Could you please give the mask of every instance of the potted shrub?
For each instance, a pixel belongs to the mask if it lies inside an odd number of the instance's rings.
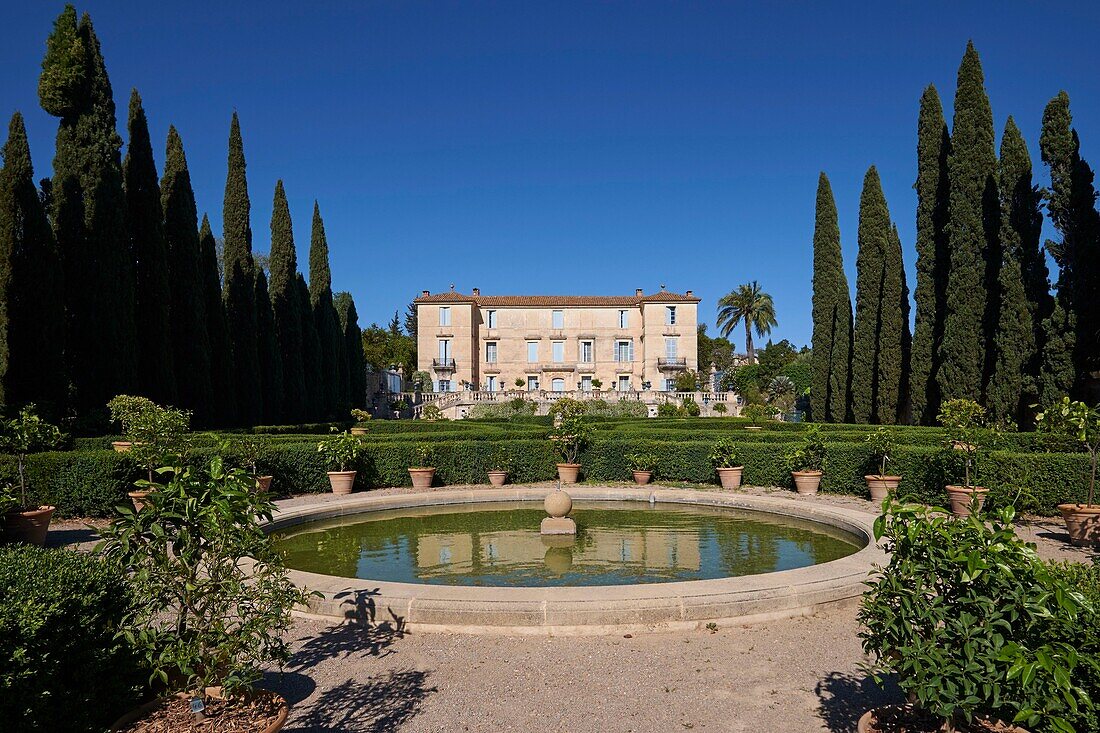
[[[1100,450],[1100,408],[1089,408],[1087,404],[1064,397],[1062,401],[1036,416],[1040,429],[1076,441],[1086,449],[1090,456],[1090,472],[1089,487],[1086,504],[1074,503],[1060,504],[1059,508],[1066,524],[1071,543],[1075,545],[1091,545],[1100,544],[1100,507],[1094,506],[1098,457]]]
[[[143,511],[124,510],[112,524],[100,530],[104,538],[97,550],[128,571],[135,598],[134,608],[127,614],[119,631],[138,655],[161,697],[119,719],[111,730],[169,730],[182,733],[216,730],[277,732],[287,718],[288,704],[279,694],[253,688],[269,664],[286,662],[290,655],[284,635],[292,623],[291,609],[307,602],[311,594],[293,585],[270,535],[261,526],[272,518],[273,505],[268,495],[253,491],[254,479],[241,469],[227,467],[217,456],[203,469],[172,467],[157,471],[167,481],[155,485]]]
[[[128,446],[126,450],[131,454],[136,462],[146,470],[148,483],[152,484],[154,469],[168,458],[177,456],[182,452],[190,424],[191,412],[160,406],[146,398],[119,394],[108,403],[112,420],[121,424]],[[141,510],[150,489],[139,489],[128,493],[136,509]]]
[[[1011,525],[1015,513],[1011,506],[986,516],[956,520],[929,506],[890,503],[875,523],[875,540],[882,540],[890,559],[862,596],[859,614],[863,650],[873,658],[869,668],[876,682],[891,674],[911,702],[868,711],[859,722],[859,732],[898,733],[905,731],[1023,731],[998,720],[1025,725],[1034,730],[1073,731],[1069,720],[1090,704],[1079,684],[1083,672],[1095,665],[1088,650],[1074,648],[1082,633],[1077,626],[1080,611],[1087,609],[1084,599],[1066,580],[1053,574],[1032,547],[1016,536]]]
[[[580,451],[590,438],[591,428],[585,416],[585,406],[578,401],[564,398],[555,403],[552,411],[555,426],[549,435],[563,461],[556,464],[560,483],[570,484],[577,482],[581,466],[577,461]]]
[[[826,446],[820,428],[814,424],[805,431],[802,443],[788,455],[788,466],[791,471],[797,493],[801,495],[813,495],[817,493],[823,473],[825,461]]]
[[[742,409],[741,416],[750,420],[750,425],[746,426],[746,430],[758,431],[762,429],[761,422],[771,420],[776,414],[774,407],[762,404],[749,404]]]
[[[355,423],[350,431],[352,435],[361,436],[366,435],[368,430],[368,424],[372,417],[368,411],[356,408],[351,410],[350,414]]]
[[[879,469],[879,473],[865,475],[865,480],[872,500],[881,502],[889,494],[896,491],[902,476],[886,474],[886,466],[895,450],[895,445],[892,434],[885,428],[881,427],[867,435],[866,441],[871,453],[871,459]]]
[[[425,405],[424,405],[421,411],[421,419],[429,422],[442,421],[447,419],[438,405],[434,403],[430,403]]]
[[[734,442],[727,438],[722,438],[715,443],[710,456],[711,462],[719,478],[720,484],[723,489],[732,490],[739,488],[742,480],[743,466],[739,460],[737,448]]]
[[[631,469],[633,478],[636,484],[641,485],[645,485],[650,482],[656,469],[658,460],[656,455],[648,451],[641,451],[628,454],[625,457]]]
[[[600,392],[602,385],[602,380],[596,378],[591,379],[592,390],[595,392]]]
[[[712,406],[712,411],[719,414],[724,415],[727,411],[727,407],[725,403],[719,402]]]
[[[524,379],[520,377],[518,377],[514,380],[514,384],[517,389],[522,389],[526,383]]]
[[[428,443],[418,443],[415,447],[415,456],[416,464],[407,468],[414,488],[419,489],[429,489],[433,482],[436,469],[431,466],[433,455],[433,448]]]
[[[333,494],[344,495],[352,493],[357,471],[350,468],[362,453],[363,445],[359,438],[348,432],[340,432],[334,428],[331,435],[318,443],[317,450],[322,453],[329,467],[333,469],[327,472]]]
[[[984,421],[985,409],[971,400],[958,398],[945,401],[942,405],[938,418],[946,431],[950,449],[959,452],[963,459],[963,469],[964,481],[963,485],[947,485],[946,490],[951,510],[957,516],[964,517],[973,512],[980,512],[988,492],[986,488],[971,485],[971,481],[976,464],[977,454],[979,447],[979,432]]]
[[[58,447],[63,438],[60,430],[37,415],[35,407],[32,403],[23,408],[14,419],[3,421],[1,437],[4,451],[15,455],[18,475],[18,494],[13,485],[0,490],[0,514],[3,518],[2,540],[9,542],[24,542],[35,545],[43,545],[55,510],[55,506],[29,506],[27,494],[26,463],[28,454]]]
[[[270,450],[272,443],[271,436],[264,434],[249,434],[241,437],[234,441],[229,448],[229,452],[237,461],[241,467],[249,469],[249,474],[255,478],[257,491],[269,491],[273,480],[273,475],[260,475],[259,462]]]
[[[491,456],[489,469],[487,473],[491,485],[495,487],[500,487],[505,485],[509,471],[509,455],[501,442],[494,445]]]

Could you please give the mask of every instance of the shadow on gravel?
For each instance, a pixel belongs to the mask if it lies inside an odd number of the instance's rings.
[[[346,622],[339,625],[327,628],[319,634],[306,638],[299,649],[291,657],[288,668],[292,670],[302,672],[328,660],[361,656],[383,657],[392,653],[391,644],[404,636],[403,623],[392,622],[384,622],[377,625],[366,625],[355,622]]]
[[[47,535],[46,546],[50,548],[64,547],[98,542],[100,538],[97,530],[93,527],[70,527],[72,528],[51,529]]]
[[[882,688],[869,676],[857,676],[845,673],[832,672],[816,686],[815,691],[820,700],[818,711],[831,733],[856,733],[858,720],[868,709],[882,705],[901,702],[904,697],[892,679],[885,679]]]
[[[283,729],[288,733],[319,733],[339,731],[349,733],[390,733],[418,713],[423,700],[437,689],[426,687],[427,672],[413,670],[393,671],[364,682],[354,679],[349,679],[323,692],[296,716],[292,715],[292,721]]]

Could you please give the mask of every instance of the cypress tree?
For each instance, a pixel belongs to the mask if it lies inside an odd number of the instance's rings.
[[[947,162],[950,149],[950,139],[938,92],[932,84],[922,94],[918,119],[917,179],[914,185],[917,195],[916,247],[917,253],[915,294],[916,314],[911,360],[910,387],[911,418],[914,423],[927,424],[933,421],[939,410],[939,393],[936,376],[946,310],[946,293],[948,262],[947,230],[948,192]]]
[[[1074,363],[1076,324],[1073,314],[1066,311],[1063,305],[1063,299],[1060,294],[1055,303],[1051,316],[1042,322],[1044,346],[1041,355],[1039,382],[1038,386],[1043,404],[1048,406],[1059,400],[1061,396],[1070,394],[1075,386],[1077,375]]]
[[[906,368],[909,346],[908,323],[908,294],[901,262],[900,241],[892,225],[887,204],[876,168],[872,165],[865,176],[860,205],[857,266],[856,305],[851,374],[852,415],[856,422],[894,424],[903,411],[903,380],[907,378]]]
[[[61,267],[56,241],[34,183],[30,151],[22,116],[17,111],[11,118],[8,138],[2,150],[3,168],[0,172],[0,406],[17,407],[34,401],[45,414],[58,418],[62,415],[67,396],[67,381],[64,358],[65,319]]]
[[[813,329],[812,344],[813,378],[811,390],[811,409],[816,422],[843,422],[848,416],[849,369],[851,356],[852,324],[851,298],[844,270],[836,205],[829,180],[823,171],[819,177],[817,193],[815,226],[813,240],[814,271],[813,276]]]
[[[250,204],[248,195],[243,146],[238,117],[235,112],[232,117],[229,144],[228,168],[223,205],[224,282],[223,295],[232,360],[239,421],[246,425],[256,425],[263,419],[262,386],[257,339],[257,306],[255,296],[255,273],[250,222]]]
[[[362,331],[359,325],[357,312],[351,293],[341,292],[335,296],[334,303],[340,319],[348,365],[351,407],[356,408],[366,408],[366,370],[362,339]]]
[[[210,343],[207,331],[207,311],[198,231],[197,210],[183,144],[175,127],[171,126],[168,131],[164,170],[160,186],[169,274],[171,285],[166,294],[169,301],[170,330],[173,361],[178,376],[177,385],[178,401],[181,406],[194,412],[196,424],[209,426],[217,423],[219,415],[213,402]],[[217,306],[220,312],[220,287]]]
[[[1096,194],[1093,169],[1080,157],[1080,140],[1072,125],[1069,97],[1063,90],[1049,102],[1044,112],[1040,146],[1043,161],[1050,169],[1051,186],[1046,195],[1047,207],[1052,223],[1061,235],[1060,242],[1047,241],[1047,248],[1059,266],[1057,285],[1058,301],[1065,313],[1060,325],[1072,328],[1074,379],[1073,396],[1091,403],[1100,398],[1100,381],[1091,375],[1100,371],[1100,273],[1100,215],[1095,208]],[[1057,343],[1069,345],[1069,334],[1056,337]]]
[[[1024,276],[1025,263],[1034,271],[1042,220],[1037,191],[1032,184],[1031,160],[1024,140],[1011,115],[1002,136],[998,169],[998,189],[1001,201],[1000,267],[997,291],[999,302],[997,327],[992,350],[994,356],[992,372],[986,390],[986,402],[991,418],[999,422],[1012,421],[1018,424],[1024,422],[1026,409],[1037,401],[1038,357],[1038,340],[1042,328],[1037,326],[1050,312],[1044,313],[1050,293],[1035,293],[1036,284]],[[1045,283],[1045,262],[1041,266]]]
[[[135,308],[135,327],[140,340],[141,365],[136,374],[135,390],[159,403],[177,404],[176,382],[173,367],[169,307],[171,289],[160,192],[146,116],[137,90],[133,88],[129,103],[128,124],[129,144],[123,164],[123,172],[131,248],[134,262]]]
[[[282,403],[284,419],[289,422],[305,422],[305,402],[306,392],[302,353],[303,345],[301,314],[295,292],[296,286],[297,260],[290,214],[282,180],[276,183],[271,223],[270,276],[270,296],[273,313],[275,338],[282,363]]]
[[[267,277],[261,267],[255,266],[255,297],[257,309],[257,344],[260,363],[261,384],[263,393],[263,418],[265,423],[271,425],[282,424],[283,367],[276,339],[274,317],[269,293]]]
[[[221,426],[235,425],[240,421],[235,382],[235,373],[217,257],[216,244],[208,218],[204,214],[199,233],[200,263],[209,350],[212,403],[211,418],[214,423]]]
[[[48,40],[39,87],[40,103],[45,111],[59,118],[51,193],[51,216],[63,263],[67,320],[66,354],[78,408],[99,408],[115,394],[133,389],[136,347],[132,254],[127,229],[120,154],[122,142],[116,130],[116,116],[111,87],[97,37],[87,13],[77,25],[75,11],[70,4],[61,13]]]
[[[306,386],[306,421],[325,420],[327,411],[324,401],[322,366],[322,348],[315,321],[309,290],[302,274],[297,272],[295,280],[295,298],[299,310],[302,327],[303,346],[302,351],[303,370]]]
[[[941,345],[941,364],[937,372],[937,381],[942,399],[959,398],[981,399],[987,365],[986,349],[989,345],[991,312],[989,296],[991,286],[995,287],[995,246],[999,216],[999,203],[995,184],[996,160],[992,114],[985,88],[980,61],[972,43],[968,43],[958,74],[950,153],[948,157],[949,184],[948,227],[949,264],[946,300],[947,308]]]
[[[316,201],[313,212],[310,254],[310,279],[309,283],[310,299],[321,349],[322,400],[328,419],[342,416],[348,404],[348,380],[346,360],[342,356],[342,335],[333,305],[328,247],[322,218]]]

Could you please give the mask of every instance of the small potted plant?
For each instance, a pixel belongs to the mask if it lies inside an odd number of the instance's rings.
[[[282,664],[289,659],[287,636],[294,608],[307,603],[312,594],[293,585],[272,537],[262,527],[272,519],[273,505],[269,496],[252,490],[254,479],[243,470],[228,467],[219,456],[201,469],[174,467],[157,470],[167,480],[154,486],[146,507],[138,512],[126,510],[100,532],[103,538],[97,550],[126,570],[135,600],[119,630],[147,670],[160,697],[120,718],[111,731],[171,730],[175,733],[200,733],[211,729],[271,733],[281,728],[289,711],[287,701],[275,693],[253,687],[271,664]]]
[[[184,450],[186,439],[190,426],[191,412],[158,405],[143,397],[120,395],[112,399],[108,404],[112,419],[120,423],[130,446],[127,450],[138,464],[146,470],[148,484],[152,483],[154,469],[165,461],[181,454]],[[140,488],[128,494],[137,510],[142,508],[150,490]]]
[[[9,542],[23,542],[43,546],[54,511],[54,506],[28,506],[26,464],[28,454],[57,448],[63,439],[59,429],[38,416],[34,404],[23,407],[14,419],[3,421],[1,437],[4,451],[16,455],[19,486],[17,495],[14,485],[0,490],[0,515],[3,519],[2,539]]]
[[[596,378],[591,379],[592,390],[595,392],[600,392],[602,385],[602,380]]]
[[[430,403],[423,406],[420,417],[421,419],[429,422],[444,421],[447,419],[438,405],[434,403]]]
[[[634,482],[638,485],[645,485],[650,482],[656,469],[658,460],[656,455],[649,451],[637,451],[639,452],[628,453],[625,457],[631,469]]]
[[[271,437],[266,434],[249,434],[235,440],[229,447],[229,451],[242,467],[249,469],[250,474],[255,478],[257,491],[269,491],[273,480],[273,476],[260,474],[259,463],[262,458],[269,453],[272,443]]]
[[[963,517],[968,516],[973,512],[981,512],[988,490],[983,487],[973,486],[971,482],[976,464],[979,447],[979,432],[984,420],[985,409],[971,400],[959,398],[945,401],[942,405],[938,418],[941,424],[945,428],[950,450],[957,451],[963,456],[964,485],[947,485],[946,490],[951,510],[956,516]]]
[[[429,489],[433,482],[436,468],[431,466],[433,454],[432,447],[426,443],[418,443],[415,447],[416,464],[408,468],[408,472],[412,481],[413,487],[417,489]]]
[[[813,495],[817,493],[823,473],[825,463],[826,445],[820,429],[817,425],[813,425],[805,431],[802,443],[788,455],[788,466],[791,471],[797,493],[801,495]]]
[[[881,502],[890,493],[896,491],[902,476],[886,474],[886,466],[895,450],[895,445],[892,434],[885,428],[881,427],[867,435],[866,442],[871,452],[871,460],[875,462],[879,469],[879,473],[865,475],[865,480],[872,500]]]
[[[518,377],[514,380],[514,384],[517,389],[522,389],[526,384],[523,378]]]
[[[772,419],[776,413],[774,408],[768,405],[760,404],[749,404],[742,409],[741,416],[749,419],[750,423],[745,429],[752,431],[758,431],[763,429],[759,423]]]
[[[359,438],[348,432],[339,432],[334,427],[332,435],[318,443],[317,450],[322,453],[328,465],[333,469],[327,472],[333,494],[340,495],[346,495],[352,493],[357,471],[351,468],[362,453],[363,445]]]
[[[1082,546],[1100,544],[1100,508],[1094,504],[1097,473],[1098,454],[1100,450],[1100,408],[1089,408],[1087,404],[1079,401],[1071,401],[1065,396],[1061,401],[1037,416],[1038,426],[1043,430],[1077,442],[1088,451],[1090,458],[1090,471],[1089,486],[1086,503],[1068,503],[1059,505],[1072,544]]]
[[[578,462],[579,452],[590,439],[591,428],[585,416],[585,406],[578,401],[564,398],[556,402],[552,411],[555,426],[549,435],[563,460],[556,465],[560,483],[571,484],[577,482],[581,466]]]
[[[118,395],[107,404],[110,414],[112,423],[119,423],[124,433],[122,440],[113,441],[111,445],[113,450],[117,452],[130,452],[134,442],[126,436],[126,426],[140,413],[148,410],[155,405],[150,399],[138,396]]]
[[[491,485],[495,487],[501,487],[505,485],[508,477],[510,460],[509,459],[508,453],[502,443],[495,444],[491,455],[490,466],[488,472],[488,477]]]
[[[717,474],[722,488],[728,490],[734,490],[739,488],[742,482],[743,466],[739,460],[737,446],[733,441],[727,438],[721,438],[713,446],[710,458]]]
[[[350,431],[352,435],[359,436],[366,435],[368,430],[368,424],[372,417],[368,411],[356,408],[351,410],[350,414],[355,423]]]

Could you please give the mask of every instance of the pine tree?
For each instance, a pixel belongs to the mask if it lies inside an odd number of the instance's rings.
[[[309,289],[302,274],[298,272],[295,279],[295,296],[300,315],[303,343],[302,353],[303,369],[306,386],[306,421],[318,421],[326,419],[327,407],[324,401],[324,395],[322,367],[322,348],[315,321]]]
[[[999,205],[995,182],[996,160],[992,114],[984,83],[980,61],[972,43],[968,43],[959,71],[948,168],[949,172],[949,264],[946,301],[947,306],[937,380],[942,399],[958,398],[981,399],[986,374],[991,315],[995,308],[990,308],[989,292],[996,284],[996,268],[991,263],[1000,263],[994,247],[998,233]]]
[[[1000,274],[996,291],[999,299],[998,319],[993,346],[993,368],[986,390],[986,404],[991,418],[999,422],[1011,421],[1020,424],[1024,421],[1027,407],[1037,402],[1038,357],[1037,340],[1041,333],[1041,320],[1049,313],[1044,313],[1050,293],[1032,294],[1044,296],[1041,301],[1030,301],[1024,274],[1025,262],[1037,252],[1042,221],[1037,192],[1032,184],[1031,162],[1027,147],[1011,115],[1007,121],[1001,144],[998,168],[998,189],[1001,201]]]
[[[137,370],[135,390],[159,403],[177,404],[177,394],[173,360],[169,309],[171,289],[160,192],[146,116],[137,89],[131,91],[127,126],[129,143],[123,169],[131,249],[134,261],[135,309],[135,327],[140,341],[141,367]]]
[[[321,349],[322,398],[328,419],[342,417],[348,403],[348,380],[346,359],[342,359],[342,338],[333,304],[327,240],[319,208],[315,201],[313,216],[310,255],[310,299]]]
[[[1063,91],[1049,102],[1044,112],[1040,146],[1043,161],[1050,169],[1051,187],[1046,194],[1047,207],[1052,223],[1061,235],[1061,242],[1047,241],[1047,248],[1060,268],[1057,283],[1058,301],[1065,313],[1062,325],[1073,326],[1074,397],[1093,403],[1100,398],[1100,381],[1090,375],[1100,370],[1100,268],[1100,215],[1095,208],[1096,194],[1093,169],[1080,157],[1080,141],[1073,127],[1068,94]],[[1067,345],[1071,337],[1067,333],[1055,339]],[[1045,400],[1056,395],[1044,395]]]
[[[269,294],[268,281],[263,269],[258,266],[255,269],[255,296],[257,311],[257,345],[259,357],[262,391],[263,419],[266,424],[274,425],[283,424],[282,400],[283,390],[283,366],[276,339],[273,310]]]
[[[235,381],[235,372],[218,264],[217,247],[208,218],[204,214],[199,233],[200,269],[203,286],[203,298],[205,307],[206,327],[209,349],[212,404],[211,418],[215,425],[228,426],[239,424],[240,420]]]
[[[223,207],[224,273],[223,295],[232,360],[239,421],[245,425],[258,425],[263,419],[262,387],[257,340],[257,306],[255,298],[255,273],[250,222],[250,204],[248,195],[244,153],[238,117],[235,112],[232,117],[229,144],[228,168]]]
[[[338,314],[343,335],[348,364],[351,408],[366,408],[366,366],[363,352],[362,331],[359,325],[357,312],[351,293],[341,292],[334,297],[334,303]]]
[[[282,358],[282,399],[283,413],[287,422],[304,422],[306,418],[306,390],[303,363],[303,342],[301,314],[296,295],[297,256],[293,236],[291,219],[282,180],[276,183],[271,224],[270,275],[270,297],[272,305],[275,335],[278,351]]]
[[[844,270],[837,213],[830,182],[823,171],[819,177],[816,206],[816,217],[813,241],[814,270],[813,275],[813,331],[812,342],[813,378],[811,390],[811,409],[815,422],[843,422],[848,416],[848,395],[852,332],[851,298]]]
[[[948,183],[947,162],[950,150],[950,139],[938,93],[934,85],[929,85],[922,95],[918,120],[917,179],[914,185],[917,195],[916,249],[917,253],[915,294],[916,314],[911,363],[910,390],[911,416],[914,423],[927,424],[933,421],[939,410],[939,391],[936,379],[946,311],[946,294],[948,263],[947,224],[948,200]]]
[[[900,242],[892,225],[887,204],[876,167],[871,166],[865,177],[861,198],[859,219],[855,318],[851,374],[851,401],[853,419],[859,423],[895,424],[903,410],[903,380],[908,378],[906,370],[909,345],[908,326],[908,294],[901,262]]]
[[[114,100],[98,38],[87,13],[77,24],[75,10],[68,5],[58,18],[48,41],[38,88],[42,109],[59,118],[51,191],[51,217],[63,263],[67,325],[65,340],[67,360],[78,409],[100,409],[109,398],[133,388],[136,358],[133,263],[127,229],[120,154],[122,142],[117,132]]]
[[[22,116],[17,112],[11,117],[8,139],[2,150],[3,168],[0,172],[0,404],[15,408],[34,401],[42,412],[56,419],[63,414],[67,396],[67,381],[64,358],[65,319],[61,267],[56,241],[34,183],[29,145]]]
[[[182,141],[175,127],[171,125],[167,137],[165,163],[160,188],[160,205],[164,213],[164,233],[168,262],[168,271],[171,285],[164,295],[168,300],[173,361],[178,377],[177,383],[178,405],[194,412],[196,425],[212,426],[220,419],[213,403],[210,344],[207,329],[207,305],[204,292],[196,204]],[[220,287],[217,306],[220,312]]]

